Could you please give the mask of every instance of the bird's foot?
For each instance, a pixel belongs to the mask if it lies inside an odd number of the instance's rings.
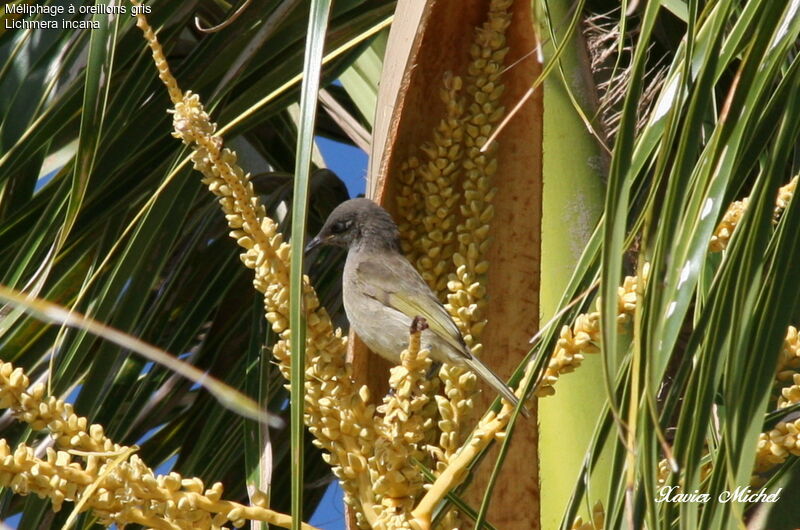
[[[415,333],[419,333],[429,328],[428,324],[425,318],[419,316],[415,316],[410,327],[410,333],[414,334]]]

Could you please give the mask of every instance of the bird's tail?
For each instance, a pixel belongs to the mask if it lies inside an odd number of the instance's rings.
[[[464,359],[467,365],[481,378],[506,400],[516,407],[519,400],[510,387],[496,374],[487,366],[478,359],[470,355],[470,356]],[[530,413],[524,405],[521,409],[522,414],[526,417],[530,417]]]

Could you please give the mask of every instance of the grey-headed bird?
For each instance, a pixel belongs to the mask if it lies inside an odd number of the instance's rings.
[[[320,245],[342,246],[348,250],[343,275],[343,302],[348,319],[355,332],[371,350],[395,364],[400,364],[400,353],[407,347],[410,325],[415,317],[423,317],[429,326],[421,335],[422,347],[429,349],[432,360],[469,368],[515,407],[518,399],[504,381],[472,354],[456,324],[421,276],[401,253],[399,233],[396,225],[387,211],[369,199],[358,198],[343,202],[332,211],[319,233],[306,247],[306,252]]]

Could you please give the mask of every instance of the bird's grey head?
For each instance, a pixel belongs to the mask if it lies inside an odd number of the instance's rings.
[[[363,198],[357,198],[343,202],[332,211],[319,233],[306,247],[306,252],[319,245],[328,245],[369,250],[383,250],[400,251],[399,233],[396,225],[387,211],[369,199]]]

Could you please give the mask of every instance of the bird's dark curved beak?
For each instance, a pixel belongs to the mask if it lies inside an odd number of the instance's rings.
[[[305,246],[304,253],[307,254],[312,250],[317,247],[321,245],[323,243],[322,239],[318,236],[316,237],[315,237]]]

